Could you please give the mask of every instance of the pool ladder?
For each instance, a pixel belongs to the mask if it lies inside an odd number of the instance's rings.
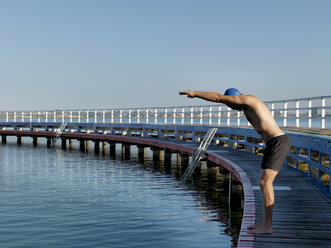
[[[55,142],[59,137],[60,139],[60,137],[64,131],[67,125],[66,121],[65,123],[64,121],[57,130],[55,134]]]
[[[185,171],[181,179],[184,182],[188,181],[192,176],[193,173],[195,169],[199,164],[199,162],[204,154],[206,153],[207,149],[218,129],[216,128],[211,128],[213,129],[209,129],[206,135],[203,140],[200,144],[199,147],[192,157],[191,163],[190,163],[188,167]]]

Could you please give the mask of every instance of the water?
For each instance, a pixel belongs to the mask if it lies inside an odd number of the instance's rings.
[[[116,160],[106,156],[80,152],[78,149],[64,151],[57,147],[47,148],[44,143],[35,148],[30,144],[33,140],[29,139],[23,146],[17,146],[13,140],[6,145],[0,145],[0,247],[7,247],[143,247],[230,247],[235,245],[240,226],[241,219],[234,212],[231,221],[227,207],[221,205],[228,201],[218,193],[205,186],[189,186],[181,184],[173,175],[162,172],[150,161],[140,164],[135,157],[129,161]]]

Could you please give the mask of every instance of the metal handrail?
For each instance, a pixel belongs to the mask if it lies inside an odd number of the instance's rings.
[[[61,138],[60,137],[64,131],[67,125],[67,124],[65,121],[63,124],[62,122],[59,128],[58,128],[55,134],[55,139]]]

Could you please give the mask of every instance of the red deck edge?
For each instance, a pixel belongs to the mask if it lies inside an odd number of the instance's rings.
[[[241,182],[243,186],[244,194],[244,211],[243,215],[241,228],[237,248],[250,248],[254,247],[255,235],[248,233],[248,226],[255,224],[256,209],[255,202],[255,198],[253,188],[251,182],[246,173],[240,166],[233,162],[219,155],[213,154],[215,153],[209,152],[207,158],[211,161],[224,167],[235,175]]]
[[[237,248],[250,248],[254,247],[254,242],[255,234],[248,234],[248,226],[255,223],[255,215],[256,211],[255,204],[255,197],[251,182],[246,173],[239,165],[221,156],[211,152],[207,152],[207,159],[226,168],[228,171],[232,172],[237,179],[240,180],[243,186],[244,194],[244,210],[239,238]],[[66,138],[81,139],[87,140],[112,141],[124,142],[148,146],[153,146],[182,151],[189,153],[193,153],[196,151],[196,147],[187,146],[183,144],[174,143],[166,141],[145,138],[128,136],[95,134],[75,133],[63,133],[62,137]],[[1,130],[0,135],[14,135],[38,137],[54,137],[55,133],[53,132],[24,131],[8,130]]]

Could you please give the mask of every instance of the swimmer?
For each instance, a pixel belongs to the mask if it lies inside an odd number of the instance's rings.
[[[264,209],[264,218],[258,223],[248,227],[249,233],[260,234],[269,234],[273,233],[272,220],[274,201],[274,197],[273,182],[278,173],[281,169],[285,161],[290,149],[290,141],[287,135],[283,133],[272,116],[272,114],[264,103],[255,96],[251,95],[244,95],[234,88],[229,88],[222,94],[214,92],[210,92],[187,90],[178,93],[181,95],[186,95],[190,98],[199,98],[208,101],[225,104],[232,109],[235,110],[243,111],[247,119],[258,133],[259,133],[266,146],[263,152],[263,159],[261,164],[260,187],[262,194],[262,201]]]

